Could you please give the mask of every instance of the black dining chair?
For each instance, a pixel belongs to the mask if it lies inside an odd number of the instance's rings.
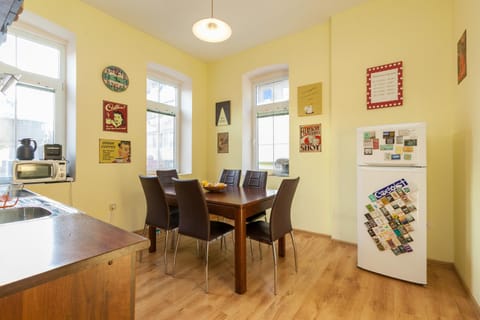
[[[177,178],[178,180],[178,173],[176,169],[170,169],[166,170],[156,170],[156,175],[158,176],[160,183],[164,188],[167,186],[173,186],[174,184],[172,178]]]
[[[208,209],[204,193],[198,179],[182,180],[173,178],[174,182],[177,202],[179,210],[179,224],[175,249],[173,264],[173,273],[175,273],[176,257],[180,239],[180,235],[188,236],[205,242],[205,292],[208,293],[208,266],[209,246],[210,242],[219,238],[233,231],[234,227],[230,224],[219,221],[210,220]]]
[[[179,223],[179,216],[178,209],[175,208],[171,209],[168,205],[164,190],[157,176],[146,176],[138,175],[145,195],[147,212],[146,213],[145,224],[143,233],[145,234],[147,226],[152,226],[156,228],[163,229],[165,232],[164,257],[165,273],[167,273],[167,247],[169,231],[176,229]]]
[[[237,169],[223,169],[219,181],[228,185],[235,186],[239,186],[240,182],[241,174],[241,170]]]
[[[292,179],[284,179],[281,183],[273,203],[270,215],[270,220],[267,222],[260,220],[249,223],[246,227],[246,234],[248,238],[270,245],[272,248],[274,267],[274,294],[277,295],[277,255],[275,245],[275,241],[289,233],[292,241],[295,264],[295,272],[297,272],[297,256],[291,221],[291,209],[293,198],[299,182],[299,177]]]
[[[267,171],[259,171],[247,170],[244,178],[242,186],[245,188],[257,188],[266,189],[266,186],[268,174]],[[247,218],[246,221],[248,223],[255,221],[262,218],[266,219],[266,212],[262,211],[255,214]]]

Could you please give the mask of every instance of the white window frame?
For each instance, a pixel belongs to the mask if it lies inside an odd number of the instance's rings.
[[[26,71],[0,61],[0,69],[2,73],[17,75],[21,76],[16,86],[22,86],[41,89],[53,92],[55,99],[53,139],[50,143],[54,143],[61,144],[66,150],[67,132],[67,128],[66,124],[67,118],[66,91],[66,75],[67,53],[67,41],[61,39],[51,34],[26,24],[16,23],[17,26],[9,28],[9,33],[7,37],[14,35],[16,37],[22,38],[36,43],[57,49],[59,52],[59,70],[58,79]],[[20,133],[15,130],[13,140],[17,141],[21,138]],[[42,158],[43,150],[39,149],[36,155],[37,158]],[[14,87],[8,90],[16,90]],[[4,179],[10,177],[2,177]]]
[[[0,62],[0,68],[3,72],[18,75],[20,73],[21,77],[17,84],[33,87],[40,87],[55,92],[55,118],[54,141],[51,143],[57,143],[65,145],[66,137],[66,97],[65,90],[66,68],[66,43],[57,38],[52,35],[42,31],[31,28],[25,29],[11,27],[8,34],[13,35],[47,46],[57,49],[60,53],[59,79],[55,79],[45,76],[25,71],[13,66]],[[14,138],[17,140],[18,136]]]
[[[167,76],[159,73],[147,72],[147,79],[159,82],[168,85],[172,86],[176,88],[176,105],[174,106],[169,105],[150,100],[147,99],[147,113],[148,111],[170,115],[175,115],[175,130],[174,137],[175,141],[174,160],[174,167],[178,170],[181,166],[180,164],[181,160],[180,156],[181,126],[181,114],[182,114],[181,110],[182,102],[181,98],[182,94],[182,83]],[[150,170],[147,167],[147,174],[153,174],[155,170]]]
[[[258,143],[258,127],[257,116],[259,109],[262,110],[262,113],[272,113],[285,114],[285,113],[289,115],[289,108],[290,94],[288,100],[284,101],[269,103],[270,104],[257,105],[257,87],[266,84],[285,80],[289,80],[288,73],[283,71],[279,72],[275,72],[264,75],[256,78],[252,80],[252,96],[252,118],[253,142],[253,146],[254,150],[252,151],[254,168],[259,171],[259,156],[258,152],[259,148]],[[275,175],[274,169],[270,169],[272,170],[267,170],[270,174]]]

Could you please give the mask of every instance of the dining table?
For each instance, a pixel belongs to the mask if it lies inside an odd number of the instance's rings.
[[[246,219],[251,216],[257,213],[271,208],[276,194],[277,190],[237,186],[227,186],[223,191],[215,192],[205,191],[205,198],[209,213],[220,216],[225,217],[234,221],[235,244],[235,263],[235,292],[239,294],[245,293],[247,289],[246,233]],[[164,190],[169,205],[176,205],[176,196],[174,186],[166,186]],[[156,228],[153,226],[149,226],[149,236],[151,244],[149,251],[153,253],[156,249]],[[285,241],[282,237],[278,242],[278,252],[279,256],[284,257],[285,253]]]

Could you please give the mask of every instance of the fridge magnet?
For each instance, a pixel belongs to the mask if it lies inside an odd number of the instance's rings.
[[[467,51],[466,44],[466,30],[465,30],[460,38],[457,43],[457,79],[459,85],[466,76],[467,74],[467,64],[466,49]]]
[[[383,251],[387,248],[396,256],[413,251],[413,249],[408,243],[413,242],[413,238],[410,234],[414,229],[411,223],[415,220],[413,215],[416,211],[415,205],[405,205],[414,197],[408,183],[405,179],[400,179],[372,193],[368,196],[369,202],[364,207],[370,212],[364,215],[366,219],[364,223],[368,233],[379,251]],[[374,213],[384,215],[372,220]],[[402,196],[401,200],[398,196]]]
[[[230,125],[230,101],[222,101],[224,102],[220,102],[216,103],[215,120],[216,126],[223,126]]]
[[[297,89],[298,105],[298,116],[303,116],[320,115],[322,112],[322,84],[321,82],[315,83],[298,87]]]
[[[125,71],[118,67],[114,66],[107,66],[102,72],[102,79],[105,86],[109,89],[115,92],[123,92],[128,88],[129,84],[129,79]]]
[[[389,107],[399,106],[403,105],[403,64],[402,60],[397,62],[391,63],[379,66],[372,67],[367,69],[367,110]]]
[[[311,125],[300,125],[300,152],[321,152],[322,150],[321,128],[321,124],[313,124]]]
[[[127,109],[127,105],[125,104],[103,100],[103,130],[106,131],[123,132],[127,132],[127,120],[128,116]]]
[[[229,136],[228,132],[220,132],[222,133],[217,133],[217,153],[228,153],[229,151]]]
[[[364,155],[372,155],[373,153],[373,149],[371,148],[364,148]]]
[[[131,142],[126,140],[101,139],[99,139],[99,163],[131,163]]]

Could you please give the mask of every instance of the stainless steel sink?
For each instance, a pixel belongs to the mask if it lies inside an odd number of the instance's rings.
[[[40,207],[16,207],[14,208],[0,209],[0,224],[15,222],[29,220],[44,217],[51,215],[50,211],[44,208]]]

